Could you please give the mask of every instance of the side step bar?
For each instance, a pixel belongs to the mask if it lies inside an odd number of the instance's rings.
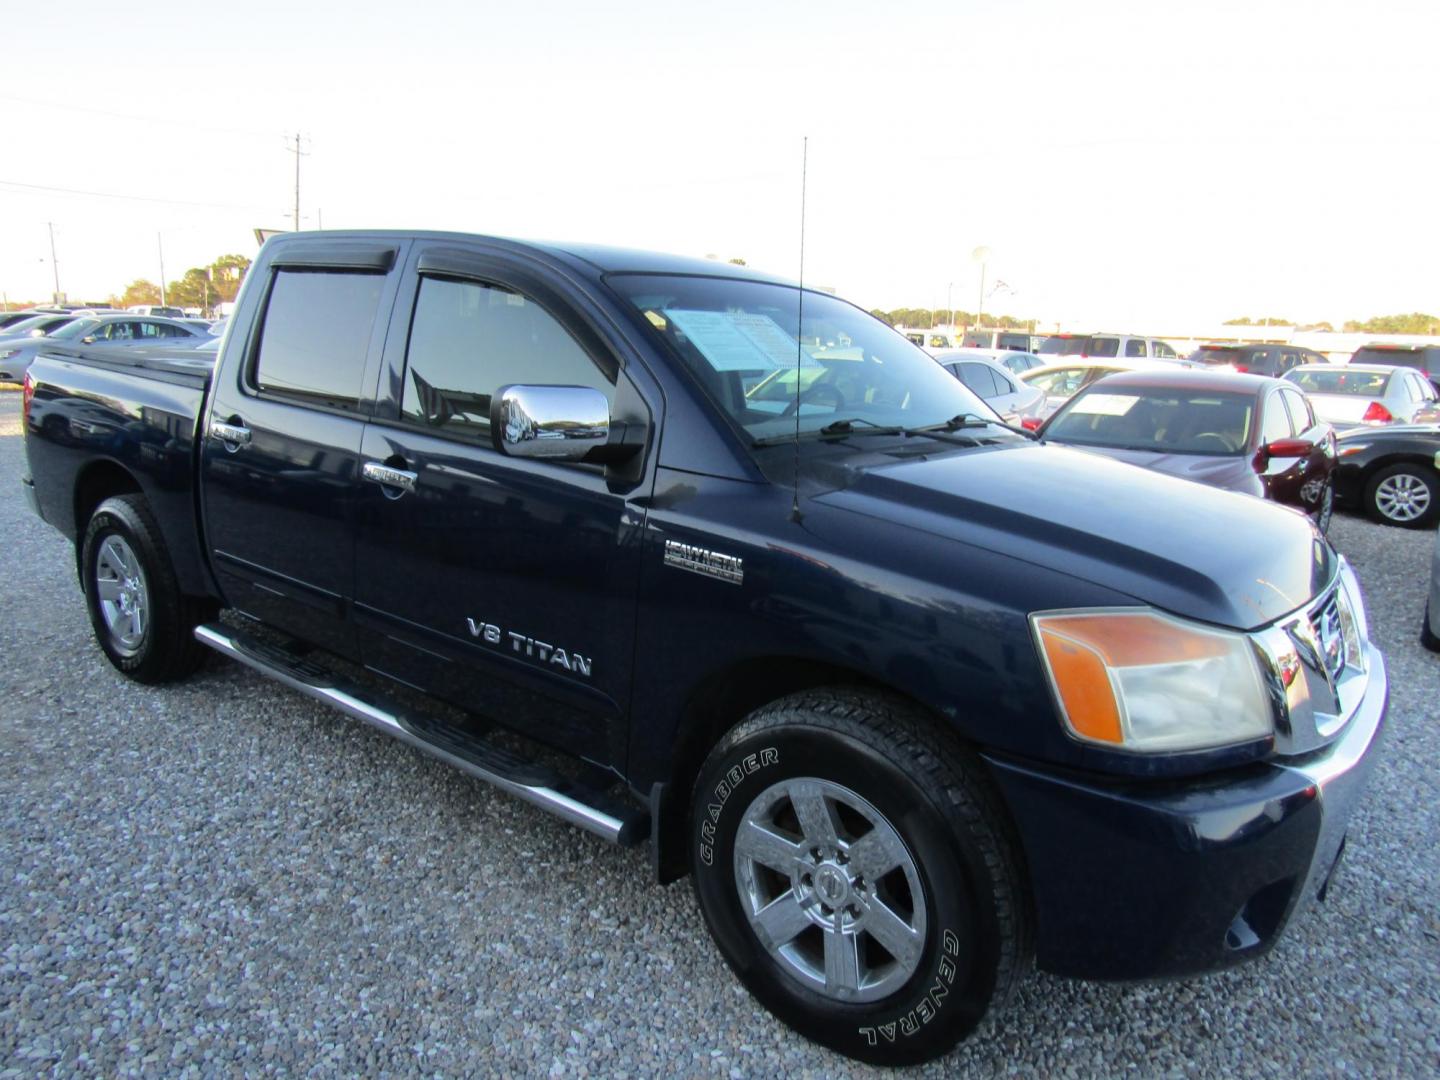
[[[583,787],[545,766],[531,762],[435,718],[405,713],[363,688],[349,684],[321,666],[218,622],[198,625],[193,633],[199,642],[302,693],[319,700],[418,749],[622,847],[633,846],[649,836],[649,815],[645,810],[628,805],[604,793]]]

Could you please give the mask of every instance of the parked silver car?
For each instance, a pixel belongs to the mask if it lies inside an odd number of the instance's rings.
[[[1015,373],[986,353],[968,350],[950,350],[936,354],[936,360],[995,410],[1008,423],[1020,425],[1026,418],[1039,419],[1046,395],[1040,390],[1019,381]]]
[[[13,339],[0,347],[0,382],[21,382],[29,366],[39,352],[57,345],[68,346],[102,344],[125,347],[143,345],[180,344],[195,338],[197,343],[209,336],[207,330],[170,319],[119,314],[78,317],[42,336]]]
[[[1303,365],[1286,372],[1283,378],[1296,384],[1305,391],[1318,415],[1338,427],[1417,422],[1417,414],[1435,409],[1440,394],[1425,376],[1412,368],[1377,365]]]

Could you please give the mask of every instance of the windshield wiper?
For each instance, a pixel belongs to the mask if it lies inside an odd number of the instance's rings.
[[[1034,433],[1006,424],[998,419],[990,419],[971,413],[964,413],[938,424],[917,427],[885,426],[862,417],[855,417],[836,420],[820,428],[800,432],[801,439],[820,439],[859,435],[926,437],[947,442],[957,442],[944,436],[967,428],[996,426],[1031,439],[1035,438]],[[798,437],[793,433],[757,439],[751,444],[756,447],[768,447],[793,442]],[[967,437],[957,445],[975,445],[973,437]],[[855,424],[868,425],[857,430]]]
[[[926,435],[938,432],[954,432],[965,428],[993,426],[999,427],[1032,440],[1036,438],[1035,433],[1022,428],[1008,424],[997,418],[988,418],[972,413],[961,413],[942,423],[923,427],[906,429],[906,435],[920,434]]]
[[[818,429],[805,430],[799,433],[799,438],[808,439],[857,435],[897,435],[908,434],[903,427],[882,425],[862,417],[853,417],[833,421]],[[754,440],[752,445],[756,447],[764,447],[783,444],[795,441],[798,435],[792,432],[787,434],[772,436]],[[857,424],[867,426],[859,430],[854,429]]]

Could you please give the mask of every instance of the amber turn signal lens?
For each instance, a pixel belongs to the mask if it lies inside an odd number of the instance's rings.
[[[1040,628],[1040,636],[1068,722],[1078,736],[1096,741],[1120,744],[1124,741],[1118,705],[1105,662],[1095,649],[1055,629]]]

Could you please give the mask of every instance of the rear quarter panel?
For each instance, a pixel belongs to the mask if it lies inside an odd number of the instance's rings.
[[[168,545],[182,589],[197,596],[213,594],[201,553],[194,497],[195,435],[205,393],[205,378],[147,372],[43,354],[31,368],[34,391],[25,432],[28,463],[44,520],[78,543],[84,524],[77,519],[77,494],[102,472],[123,473],[146,497]]]

